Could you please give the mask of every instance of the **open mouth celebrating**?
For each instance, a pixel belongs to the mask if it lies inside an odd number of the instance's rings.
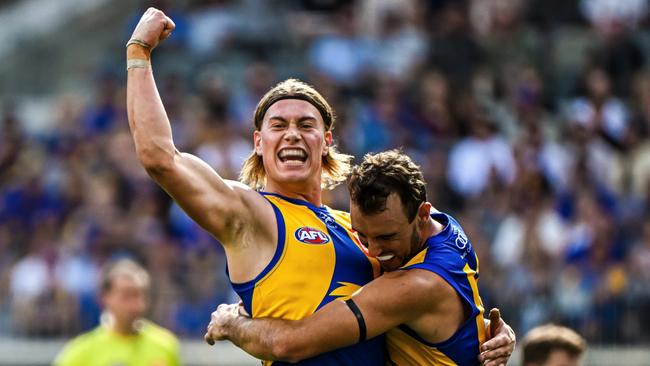
[[[281,162],[288,164],[300,164],[304,163],[307,159],[307,153],[303,149],[299,148],[287,148],[281,150],[277,155]]]

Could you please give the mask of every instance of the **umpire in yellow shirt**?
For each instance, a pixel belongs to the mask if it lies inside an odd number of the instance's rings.
[[[179,342],[171,332],[142,318],[148,306],[146,295],[149,285],[149,276],[146,270],[132,260],[122,259],[108,266],[104,272],[101,281],[101,298],[104,309],[99,327],[75,338],[68,343],[56,358],[54,366],[175,366],[180,364]]]

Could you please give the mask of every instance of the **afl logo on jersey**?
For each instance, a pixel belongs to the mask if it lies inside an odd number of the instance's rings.
[[[295,238],[299,241],[308,244],[327,244],[330,240],[329,236],[322,231],[314,228],[308,227],[301,227],[296,230],[294,234]]]

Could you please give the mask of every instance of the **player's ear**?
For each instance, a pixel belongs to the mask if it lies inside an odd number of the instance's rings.
[[[428,221],[432,207],[431,203],[430,203],[426,201],[421,203],[418,209],[417,216],[418,221],[423,222],[424,222]]]
[[[253,137],[254,143],[255,152],[258,156],[262,156],[261,138],[261,134],[260,131],[256,130],[254,133]]]
[[[329,147],[332,145],[333,141],[332,132],[330,131],[326,131],[325,134],[325,143],[323,149],[322,156],[327,156],[329,152]]]

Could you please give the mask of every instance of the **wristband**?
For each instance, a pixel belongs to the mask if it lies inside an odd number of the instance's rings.
[[[135,44],[139,45],[145,48],[150,51],[152,48],[152,46],[147,43],[146,42],[136,38],[132,38],[126,43],[126,47],[127,49],[130,45]]]
[[[151,68],[151,62],[145,59],[132,58],[134,59],[128,59],[127,61],[127,65],[126,69],[128,70],[134,68]]]

